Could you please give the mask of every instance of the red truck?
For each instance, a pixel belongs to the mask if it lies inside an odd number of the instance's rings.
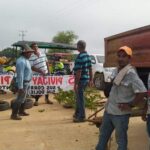
[[[146,26],[132,30],[118,34],[105,38],[105,57],[104,66],[107,67],[116,67],[117,65],[117,57],[116,52],[119,48],[120,47],[125,45],[131,47],[133,51],[133,57],[131,63],[134,67],[135,66],[140,77],[146,86],[147,88],[148,73],[149,75],[150,69],[150,25]]]

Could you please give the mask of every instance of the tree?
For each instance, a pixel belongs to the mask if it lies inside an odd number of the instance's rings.
[[[6,48],[1,51],[0,52],[0,56],[4,56],[12,58],[18,57],[19,53],[19,51],[13,48],[7,47],[9,48]]]
[[[62,32],[58,32],[56,36],[54,36],[52,41],[58,43],[73,44],[74,44],[75,40],[79,37],[76,35],[75,35],[73,31],[68,31],[64,32],[66,31],[60,31]]]
[[[60,31],[62,32],[58,32],[53,38],[52,41],[56,43],[70,44],[74,44],[76,39],[79,37],[72,31]],[[67,50],[57,49],[50,49],[49,51],[50,53],[57,52],[69,52]]]

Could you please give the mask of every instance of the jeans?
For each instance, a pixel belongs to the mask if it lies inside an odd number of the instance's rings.
[[[147,117],[147,130],[148,136],[150,139],[150,114],[148,114]]]
[[[84,82],[86,81],[82,82],[79,82],[78,89],[78,91],[76,93],[76,105],[75,114],[75,118],[79,119],[77,120],[81,120],[85,119],[85,106],[84,93],[86,86],[87,88],[88,81]]]
[[[24,92],[22,93],[18,93],[15,103],[19,105],[20,105],[25,102],[28,91],[29,87],[30,84],[27,82],[26,83],[25,82],[23,86]]]
[[[96,150],[106,150],[107,145],[108,141],[111,136],[111,135],[115,128],[116,136],[116,140],[118,145],[118,149],[116,150],[127,150],[127,144],[128,142],[127,137],[127,133],[129,120],[130,114],[126,115],[113,115],[109,114],[105,111],[104,113],[103,120],[102,124],[100,128],[100,132],[98,146],[97,144]]]

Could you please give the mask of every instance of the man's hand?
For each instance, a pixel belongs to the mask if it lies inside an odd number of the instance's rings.
[[[89,87],[93,87],[94,83],[93,85],[93,81],[90,80],[89,83]]]
[[[44,71],[37,68],[33,66],[32,65],[32,70],[39,73],[44,76],[47,74],[44,72]]]
[[[47,74],[45,72],[41,70],[40,72],[42,76],[45,76]]]
[[[147,116],[145,112],[141,117],[142,120],[145,121],[147,120]]]
[[[118,106],[121,111],[131,111],[131,108],[128,103],[119,103]]]
[[[77,92],[78,88],[78,84],[75,84],[74,87],[74,91]]]

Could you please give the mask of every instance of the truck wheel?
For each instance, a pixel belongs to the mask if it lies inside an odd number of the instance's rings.
[[[10,107],[8,102],[6,101],[1,100],[0,103],[0,111],[8,110]]]
[[[105,85],[104,79],[104,75],[102,74],[96,74],[94,78],[94,85],[97,89],[102,90],[104,89],[104,83]]]

